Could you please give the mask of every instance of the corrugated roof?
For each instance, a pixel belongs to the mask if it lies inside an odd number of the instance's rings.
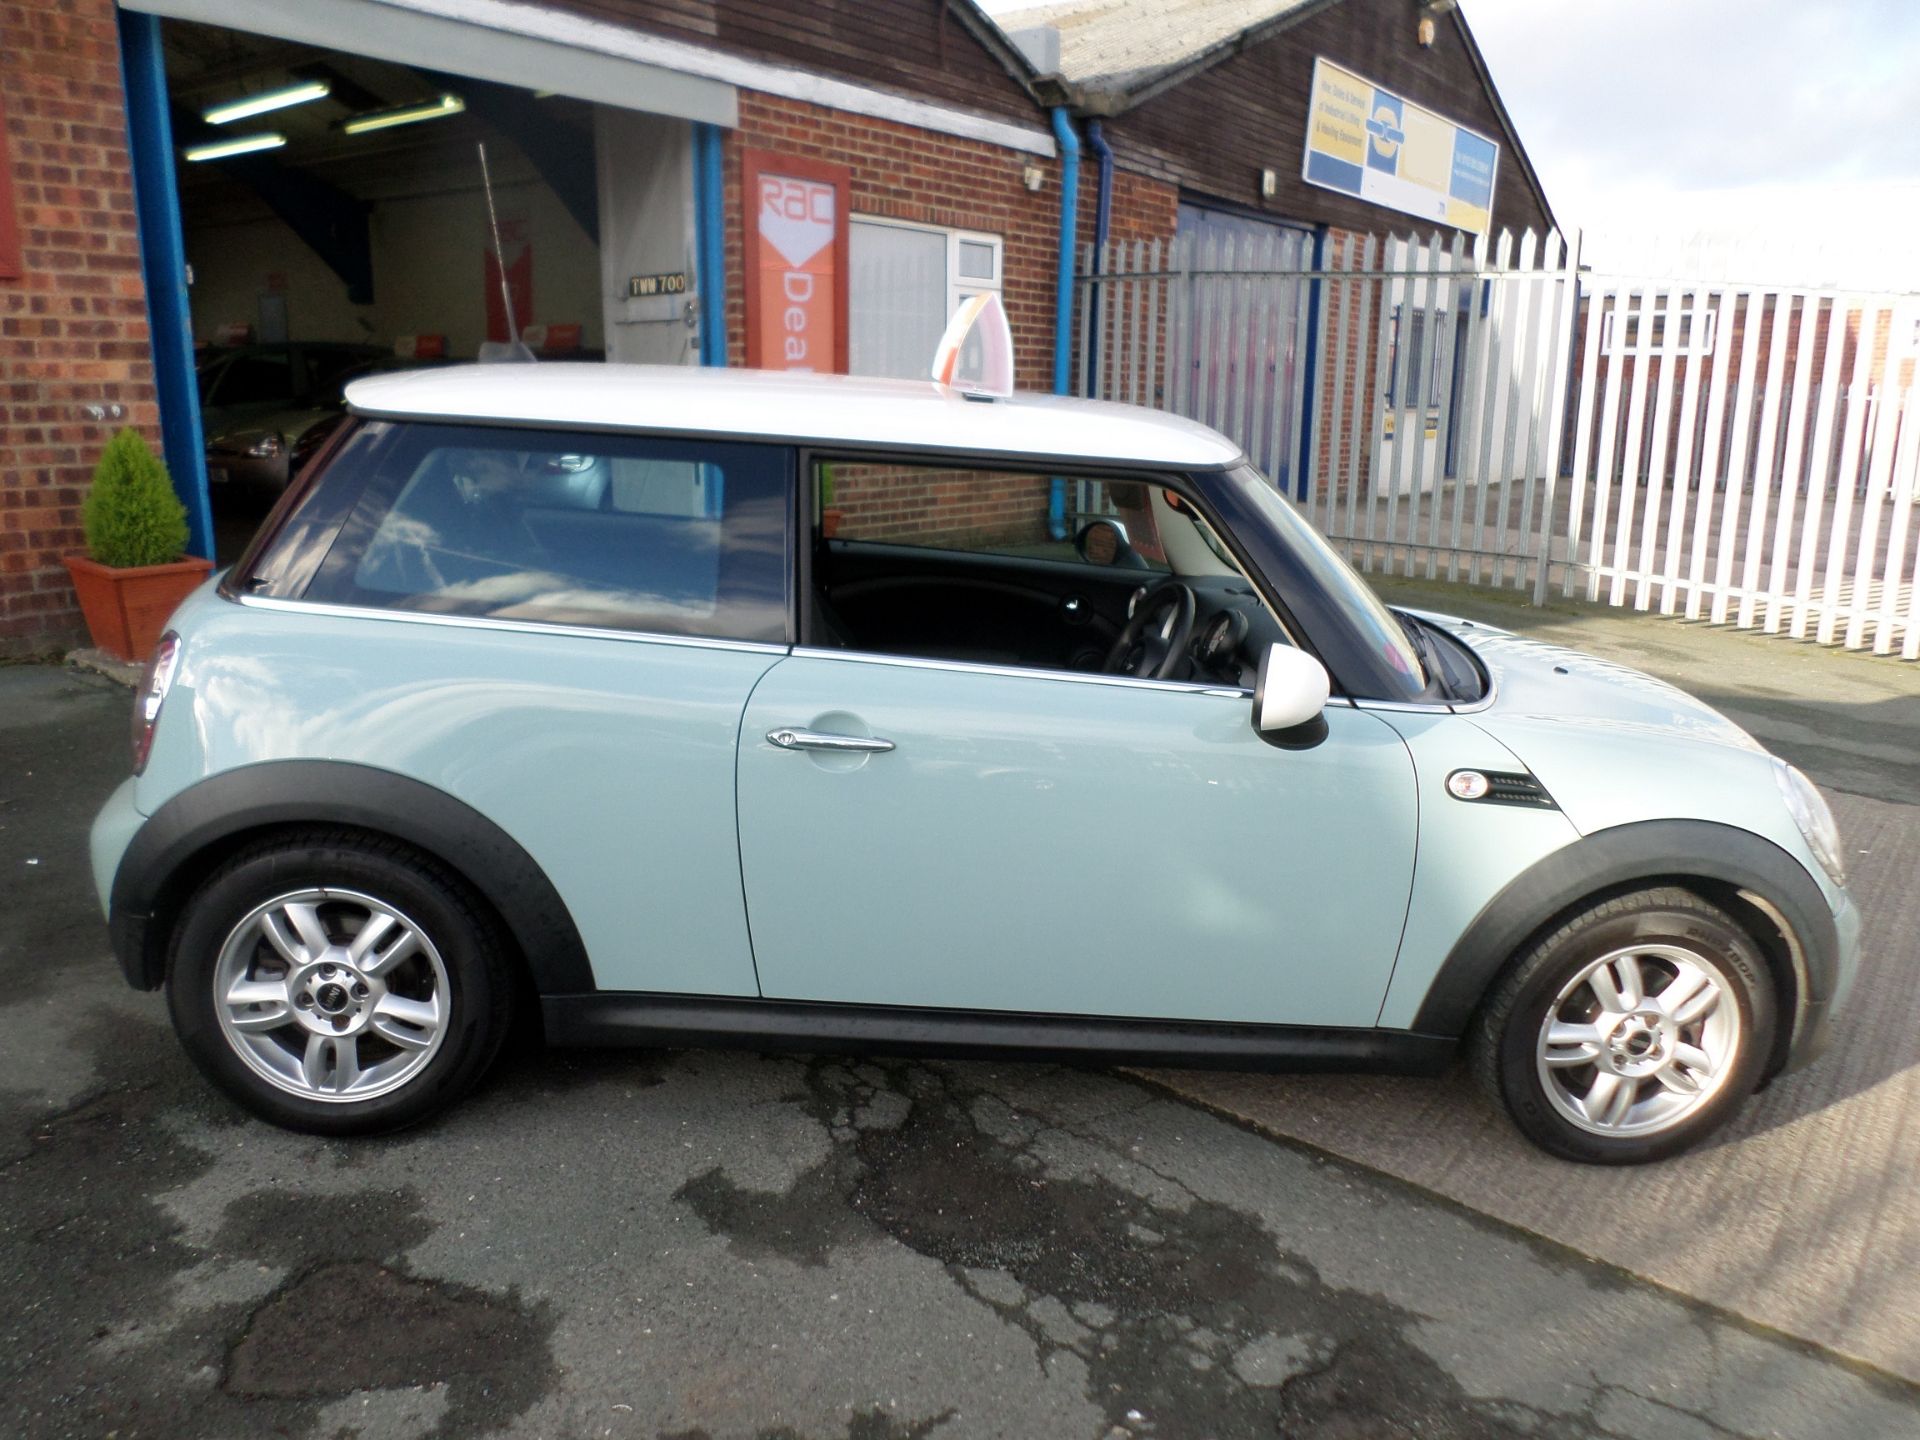
[[[1246,31],[1313,4],[1316,0],[1063,0],[1059,3],[1005,13],[1000,22],[1010,34],[1049,26],[1059,34],[1060,78],[1079,91],[1124,94],[1141,88],[1159,74],[1188,64]]]

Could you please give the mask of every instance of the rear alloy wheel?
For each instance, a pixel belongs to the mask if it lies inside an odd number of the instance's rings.
[[[476,1080],[493,1057],[506,1030],[506,961],[497,933],[461,881],[428,857],[380,838],[328,832],[277,840],[242,852],[213,875],[191,899],[178,929],[168,977],[169,1005],[182,1040],[209,1077],[244,1106],[283,1126],[325,1134],[373,1133],[409,1125],[450,1103]]]
[[[420,925],[384,902],[351,890],[306,889],[272,898],[249,913],[232,929],[215,966],[213,984],[216,1012],[229,1045],[263,1080],[293,1096],[326,1103],[352,1103],[397,1091],[431,1064],[446,1037],[451,998],[445,963]]]
[[[1727,1121],[1755,1085],[1772,1044],[1777,1006],[1770,976],[1751,939],[1725,913],[1688,892],[1663,888],[1617,898],[1579,915],[1528,951],[1490,995],[1473,1038],[1476,1068],[1528,1137],[1555,1154],[1590,1163],[1635,1163],[1679,1153]]]

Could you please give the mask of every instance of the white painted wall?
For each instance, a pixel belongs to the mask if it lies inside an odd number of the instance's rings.
[[[369,307],[348,305],[344,283],[285,225],[272,217],[188,228],[184,240],[195,280],[190,292],[195,337],[208,339],[223,323],[257,322],[258,297],[275,272],[286,277],[290,335],[297,339],[351,340],[390,345],[396,335],[444,333],[452,356],[472,359],[486,334],[485,250],[490,247],[483,192],[476,185],[448,175],[446,188],[427,193],[376,200],[370,217],[376,301]],[[524,218],[534,251],[534,314],[518,316],[519,324],[579,322],[584,348],[600,349],[606,344],[598,248],[574,221],[549,186],[536,179],[496,181],[495,196],[502,220]]]
[[[684,318],[696,300],[695,225],[691,131],[687,122],[650,114],[600,107],[595,111],[595,136],[601,217],[600,276],[605,303],[608,358],[619,362],[697,364],[697,330]],[[690,288],[685,295],[628,299],[629,277],[673,272],[686,273]]]
[[[477,188],[376,204],[372,227],[378,320],[387,335],[445,332],[451,356],[470,359],[486,336],[485,250],[491,248],[483,193]],[[533,248],[533,314],[516,316],[519,324],[580,322],[584,347],[597,350],[605,344],[598,290],[599,263],[595,241],[582,231],[550,188],[538,180],[495,184],[495,200],[503,226],[523,219]],[[509,260],[518,250],[510,241],[506,247]]]
[[[185,235],[186,253],[194,275],[190,293],[193,328],[196,339],[209,340],[222,325],[244,322],[258,326],[258,296],[268,288],[268,276],[278,274],[286,277],[290,336],[302,339],[387,342],[392,337],[379,333],[375,307],[349,305],[344,284],[287,226],[272,218],[188,230]]]

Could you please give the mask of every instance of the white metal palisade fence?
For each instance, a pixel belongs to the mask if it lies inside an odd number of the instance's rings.
[[[1709,265],[1676,251],[1674,263],[1635,276],[1583,268],[1580,237],[1329,237],[1316,266],[1310,241],[1287,231],[1118,244],[1081,264],[1080,392],[1174,410],[1225,431],[1365,570],[1558,593],[1920,660],[1920,526],[1913,513],[1920,482],[1920,422],[1908,424],[1920,351],[1920,296],[1746,279],[1738,257]]]

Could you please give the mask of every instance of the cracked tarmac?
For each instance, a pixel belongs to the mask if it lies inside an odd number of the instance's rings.
[[[1893,1439],[1920,1434],[1920,1390],[1687,1300],[1360,1167],[1254,1133],[1127,1076],[1040,1066],[780,1058],[704,1052],[515,1054],[473,1100],[438,1125],[388,1140],[342,1143],[289,1135],[244,1118],[202,1084],[171,1037],[159,998],[126,991],[109,959],[84,867],[84,824],[123,768],[126,695],[61,673],[11,667],[0,680],[0,1288],[0,1435],[158,1437],[618,1436],[652,1440],[1283,1436],[1315,1440],[1764,1436]]]

